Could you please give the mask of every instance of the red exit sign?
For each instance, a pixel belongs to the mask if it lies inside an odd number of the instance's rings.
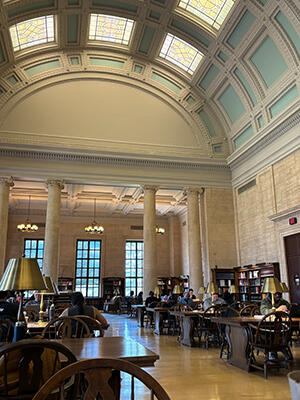
[[[291,217],[293,218],[289,218],[289,225],[293,225],[297,223],[297,218],[295,217]]]

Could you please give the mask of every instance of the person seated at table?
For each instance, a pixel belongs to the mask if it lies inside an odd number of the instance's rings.
[[[195,296],[194,291],[191,287],[189,290],[189,295],[192,300],[196,299],[196,294]]]
[[[127,303],[127,313],[130,314],[131,314],[132,308],[131,306],[134,304],[136,304],[136,297],[134,296],[134,292],[132,289],[130,292],[130,295],[126,297]]]
[[[213,293],[211,297],[209,297],[204,300],[203,307],[204,311],[205,311],[210,307],[213,305],[226,305],[226,304],[225,300],[220,297],[219,297],[218,293]]]
[[[145,301],[145,305],[146,307],[150,307],[152,303],[153,304],[157,303],[159,302],[158,298],[154,296],[154,292],[152,291],[150,291],[148,296]]]
[[[24,306],[25,310],[27,308],[25,307],[36,306],[38,308],[40,307],[41,297],[41,295],[37,293],[34,293],[26,302]],[[43,311],[46,311],[47,306],[47,302],[43,301]]]
[[[137,297],[136,298],[136,304],[139,305],[143,305],[143,292],[141,292],[143,291],[139,292]]]
[[[18,303],[12,303],[7,301],[9,295],[8,291],[0,291],[0,319],[4,320],[5,319],[9,319],[14,322],[18,321],[17,320],[18,310],[19,306]],[[21,316],[21,320],[25,320],[24,316],[22,311]]]
[[[84,298],[81,292],[74,292],[71,297],[72,307],[66,308],[59,317],[70,316],[74,316],[85,315],[93,318],[99,321],[102,325],[105,330],[109,325],[107,321],[103,315],[102,315],[98,309],[92,306],[85,304],[84,299]]]
[[[190,297],[189,291],[186,291],[183,295],[179,300],[179,303],[190,306],[192,306],[193,302],[193,301]]]
[[[282,293],[278,292],[274,294],[274,301],[275,311],[280,311],[289,312],[291,307],[289,302],[283,299],[282,298]],[[260,314],[265,315],[272,312],[273,311],[272,306],[272,297],[271,293],[268,293],[266,297],[262,300],[260,308]]]

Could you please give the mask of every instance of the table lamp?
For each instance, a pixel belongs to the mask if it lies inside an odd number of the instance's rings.
[[[211,294],[212,296],[212,305],[214,305],[213,298],[213,294],[217,293],[217,294],[219,293],[218,286],[213,282],[209,282],[205,291],[206,294]]]
[[[172,293],[176,295],[180,295],[182,294],[182,290],[181,286],[177,284],[177,285],[174,286],[173,291]]]
[[[288,293],[289,291],[289,290],[285,282],[280,282],[281,287],[282,289],[282,293]]]
[[[158,299],[160,297],[161,293],[161,288],[158,286],[156,286],[154,290],[154,294]]]
[[[0,291],[19,291],[21,294],[17,318],[17,322],[15,324],[13,341],[18,341],[24,337],[26,329],[25,321],[21,321],[22,308],[24,291],[29,290],[37,290],[41,289],[43,290],[47,289],[37,261],[35,258],[13,258],[10,259],[0,282]]]
[[[42,323],[43,321],[43,317],[44,313],[43,308],[43,300],[44,294],[55,296],[53,295],[58,295],[58,291],[56,286],[54,282],[50,276],[45,276],[43,275],[44,280],[47,287],[47,289],[41,290],[37,293],[41,295],[40,307],[39,316],[39,321],[37,322]],[[49,318],[51,321],[52,317],[51,319],[49,314]]]
[[[278,292],[281,293],[282,293],[282,287],[278,279],[279,278],[273,277],[267,277],[269,278],[265,278],[263,286],[262,293],[271,293],[272,297],[272,310],[274,311],[276,310],[274,300],[274,294]]]

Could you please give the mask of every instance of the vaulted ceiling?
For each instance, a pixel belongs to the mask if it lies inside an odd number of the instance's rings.
[[[226,169],[235,158],[271,137],[277,127],[299,110],[300,11],[298,2],[294,0],[276,2],[272,0],[150,0],[146,1],[130,0],[2,0],[0,7],[0,138],[2,161],[0,167],[3,174],[9,173],[11,166],[10,157],[24,157],[24,150],[34,160],[42,156],[57,162],[65,162],[67,156],[76,161],[81,157],[107,157],[146,161],[150,163],[177,163],[178,170],[187,163],[193,168],[199,165],[203,186],[210,180],[201,174],[205,168]],[[211,181],[218,186],[228,186],[230,179],[227,173]],[[22,166],[11,169],[15,176],[22,176]],[[43,17],[44,21],[25,25],[27,20]],[[48,25],[49,30],[45,41],[41,27]],[[129,31],[118,36],[118,31],[126,25]],[[182,184],[186,178],[179,173],[178,181]],[[22,178],[31,177],[28,172]],[[121,22],[112,18],[121,17]]]

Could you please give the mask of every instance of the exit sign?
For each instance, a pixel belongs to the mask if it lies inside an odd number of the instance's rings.
[[[289,225],[293,225],[297,223],[297,218],[295,217],[291,217],[293,218],[289,218]]]

